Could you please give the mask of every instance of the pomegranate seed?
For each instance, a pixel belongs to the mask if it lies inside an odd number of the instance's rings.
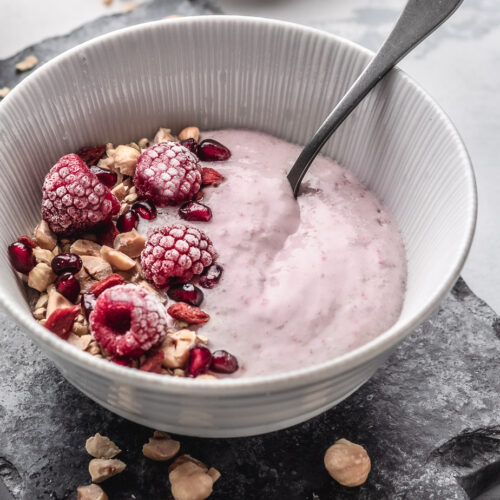
[[[95,294],[93,293],[85,293],[82,295],[81,304],[82,308],[85,316],[88,321],[90,314],[93,310],[95,306],[96,302],[97,299]]]
[[[19,237],[17,241],[26,245],[34,249],[36,246],[35,242],[28,236],[26,235],[22,235],[24,236]]]
[[[78,280],[74,275],[69,272],[66,272],[58,277],[55,284],[56,290],[69,300],[72,302],[75,302],[80,292],[80,284]]]
[[[224,350],[216,350],[212,355],[212,363],[211,361],[210,369],[215,372],[229,374],[235,372],[239,368],[238,361],[236,357],[230,353]]]
[[[157,213],[155,205],[151,202],[146,200],[139,200],[133,204],[132,208],[138,215],[144,219],[148,220],[152,220],[156,218]]]
[[[17,271],[24,274],[28,274],[36,265],[36,261],[33,255],[32,248],[24,243],[20,242],[15,242],[8,247],[8,254],[10,262],[13,268]]]
[[[220,279],[222,275],[223,270],[222,266],[217,264],[213,264],[207,267],[199,279],[199,284],[204,288],[212,289],[217,283]]]
[[[114,187],[117,181],[117,174],[108,170],[102,168],[97,166],[92,166],[90,169],[97,177],[101,183],[105,185],[106,187],[110,188]]]
[[[65,273],[69,273],[74,274],[78,273],[82,267],[82,261],[79,255],[71,253],[63,253],[54,257],[51,264],[53,272],[58,275]]]
[[[116,226],[119,232],[122,233],[131,231],[137,227],[139,220],[139,218],[135,210],[130,210],[119,217],[117,221]]]
[[[225,146],[219,142],[213,139],[206,139],[200,143],[198,147],[198,155],[201,161],[222,161],[226,160],[230,158],[231,154],[230,150]]]
[[[202,302],[204,297],[202,292],[199,288],[194,285],[189,283],[184,284],[180,284],[171,286],[170,287],[167,292],[168,297],[178,302],[185,302],[194,306],[199,306]]]
[[[179,216],[183,219],[190,221],[202,221],[207,222],[212,219],[212,213],[211,209],[207,206],[203,204],[191,201],[183,204],[179,210]]]
[[[189,150],[196,155],[198,154],[198,143],[192,138],[190,138],[180,142],[180,144],[185,147]]]
[[[190,350],[189,356],[187,364],[187,372],[189,377],[196,377],[201,374],[207,372],[210,366],[212,359],[212,355],[210,351],[207,347],[199,345],[194,345]]]

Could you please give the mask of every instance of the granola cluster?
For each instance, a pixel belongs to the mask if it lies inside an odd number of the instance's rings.
[[[174,137],[169,129],[161,127],[152,139],[142,138],[136,142],[116,146],[111,144],[84,147],[76,153],[62,157],[48,173],[43,186],[42,219],[31,236],[24,235],[8,247],[10,262],[30,289],[33,316],[42,325],[80,350],[128,367],[171,376],[215,378],[214,373],[231,373],[238,369],[237,359],[226,351],[209,351],[208,338],[196,331],[210,320],[210,315],[200,308],[204,294],[200,287],[209,289],[215,286],[222,276],[222,267],[216,263],[217,254],[208,236],[201,229],[180,222],[189,221],[209,222],[212,216],[210,208],[202,204],[203,189],[216,188],[225,178],[213,167],[202,167],[200,161],[220,161],[230,157],[230,150],[216,141],[207,138],[201,142],[199,128],[190,125]],[[139,219],[152,220],[157,216],[157,207],[179,204],[179,223],[158,228],[147,236],[138,231]]]

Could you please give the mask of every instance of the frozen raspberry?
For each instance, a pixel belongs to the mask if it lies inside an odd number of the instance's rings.
[[[138,159],[134,177],[134,181],[139,197],[152,201],[159,206],[174,205],[191,200],[201,187],[201,168],[196,157],[186,148],[175,142],[162,142],[147,149]]]
[[[88,231],[98,223],[110,221],[111,217],[120,211],[120,203],[107,187],[101,183],[97,177],[85,164],[80,157],[74,154],[70,154],[63,157],[55,164],[47,175],[43,184],[42,217],[49,225],[52,231],[57,234],[70,234]]]
[[[100,294],[89,319],[91,330],[96,341],[114,357],[138,357],[158,345],[165,335],[167,328],[167,315],[164,306],[154,295],[137,286],[130,284],[124,284],[109,288]]]
[[[173,224],[156,229],[151,233],[141,254],[141,259],[144,275],[158,287],[163,288],[174,282],[187,282],[195,275],[201,274],[205,267],[209,266],[215,261],[217,254],[209,238],[199,229],[181,224]]]

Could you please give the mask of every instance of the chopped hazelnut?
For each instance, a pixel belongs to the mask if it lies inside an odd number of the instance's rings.
[[[109,263],[114,269],[122,271],[127,271],[131,269],[136,265],[135,261],[124,253],[105,245],[101,246],[101,257]]]
[[[28,276],[28,286],[37,290],[40,292],[44,292],[50,284],[54,282],[56,277],[51,268],[47,264],[43,263],[38,263],[30,272]]]
[[[70,252],[76,254],[80,256],[86,255],[91,256],[100,256],[100,245],[95,242],[88,240],[82,239],[78,239],[72,244],[70,248]]]
[[[41,307],[34,310],[33,313],[34,318],[38,320],[42,319],[46,317],[46,309],[45,307]]]
[[[127,194],[128,190],[125,185],[121,182],[111,189],[112,194],[120,201],[124,199]]]
[[[10,88],[5,86],[5,87],[0,88],[0,99],[2,99],[6,97],[10,92]]]
[[[163,142],[175,141],[175,140],[171,133],[171,129],[168,129],[160,127],[156,133],[154,138],[153,141],[155,144]]]
[[[337,440],[326,452],[324,459],[325,466],[331,477],[344,486],[351,487],[359,486],[365,482],[371,469],[371,464],[370,459],[365,449],[361,446],[344,439]]]
[[[47,311],[46,316],[49,317],[56,309],[72,307],[74,305],[54,288],[52,288],[48,294]]]
[[[77,488],[77,500],[109,500],[109,498],[105,492],[103,491],[101,487],[96,484],[92,484],[85,486],[81,486]]]
[[[107,277],[112,273],[112,269],[110,264],[102,258],[100,257],[85,255],[81,255],[83,266],[86,270],[91,276],[99,281]]]
[[[33,254],[35,258],[38,263],[44,263],[50,266],[53,258],[54,258],[54,254],[49,250],[40,248],[41,247],[37,247],[33,249]]]
[[[78,280],[80,284],[81,289],[81,293],[87,293],[90,289],[97,281],[92,278],[83,267],[82,268],[79,272],[75,274],[75,276]]]
[[[83,351],[85,351],[89,346],[92,340],[92,339],[91,335],[85,335],[79,336],[72,332],[71,332],[67,338],[67,342],[72,345]]]
[[[122,472],[126,468],[126,464],[120,460],[116,459],[107,459],[95,458],[90,461],[89,466],[89,471],[91,478],[93,482],[99,483]]]
[[[72,332],[79,337],[88,335],[89,329],[89,328],[87,324],[83,324],[75,322],[73,325]]]
[[[190,126],[181,130],[178,135],[178,139],[179,141],[183,141],[189,139],[193,139],[197,142],[199,141],[200,133],[199,128],[194,126]]]
[[[171,483],[171,488],[172,494],[175,500],[204,500],[210,496],[213,490],[214,477],[218,478],[215,469],[210,473],[204,464],[187,455],[183,455],[176,460],[169,468],[169,479]]]
[[[48,223],[44,220],[42,220],[35,229],[34,234],[34,238],[36,242],[41,248],[52,251],[57,244],[57,238],[55,234],[50,230]]]
[[[180,451],[180,442],[172,439],[168,434],[155,431],[153,438],[149,438],[149,442],[143,445],[142,451],[146,457],[156,461],[167,461],[174,457]]]
[[[46,293],[42,293],[38,299],[35,305],[35,309],[46,307],[48,302],[48,294]]]
[[[128,204],[131,204],[137,201],[138,197],[137,193],[130,193],[126,195],[123,201]]]
[[[114,163],[115,169],[118,169],[123,175],[132,176],[134,175],[137,161],[141,153],[136,149],[132,147],[124,145],[121,145],[116,148],[114,156]]]
[[[196,333],[189,330],[180,330],[173,333],[168,333],[160,348],[163,350],[164,354],[163,366],[167,368],[181,368],[186,364],[189,354],[190,348],[196,344]]]
[[[142,138],[138,141],[138,145],[141,149],[146,149],[149,145],[149,139],[147,138]]]
[[[114,248],[119,251],[123,253],[129,257],[134,258],[139,257],[146,244],[146,238],[133,229],[132,231],[118,234],[114,241]]]
[[[99,458],[104,458],[108,459],[113,458],[121,452],[120,448],[112,441],[108,437],[100,435],[101,434],[97,433],[95,435],[87,439],[85,447],[87,452],[94,457]]]

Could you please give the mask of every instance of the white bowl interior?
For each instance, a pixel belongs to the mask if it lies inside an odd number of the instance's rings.
[[[3,181],[0,185],[0,244],[0,295],[11,310],[28,312],[22,287],[8,264],[5,248],[19,235],[31,232],[40,217],[41,182],[57,158],[82,146],[110,141],[118,143],[153,134],[158,125],[177,129],[194,123],[203,129],[235,127],[260,130],[296,143],[305,143],[361,71],[371,56],[359,47],[328,35],[282,23],[220,17],[160,22],[124,31],[118,36],[106,36],[70,52],[47,64],[15,89],[0,106],[0,169]],[[394,331],[418,320],[453,283],[467,253],[475,221],[475,199],[474,182],[467,155],[454,130],[433,102],[401,72],[394,71],[377,87],[329,141],[323,152],[356,174],[393,212],[405,239],[408,261],[408,282],[404,309]]]

